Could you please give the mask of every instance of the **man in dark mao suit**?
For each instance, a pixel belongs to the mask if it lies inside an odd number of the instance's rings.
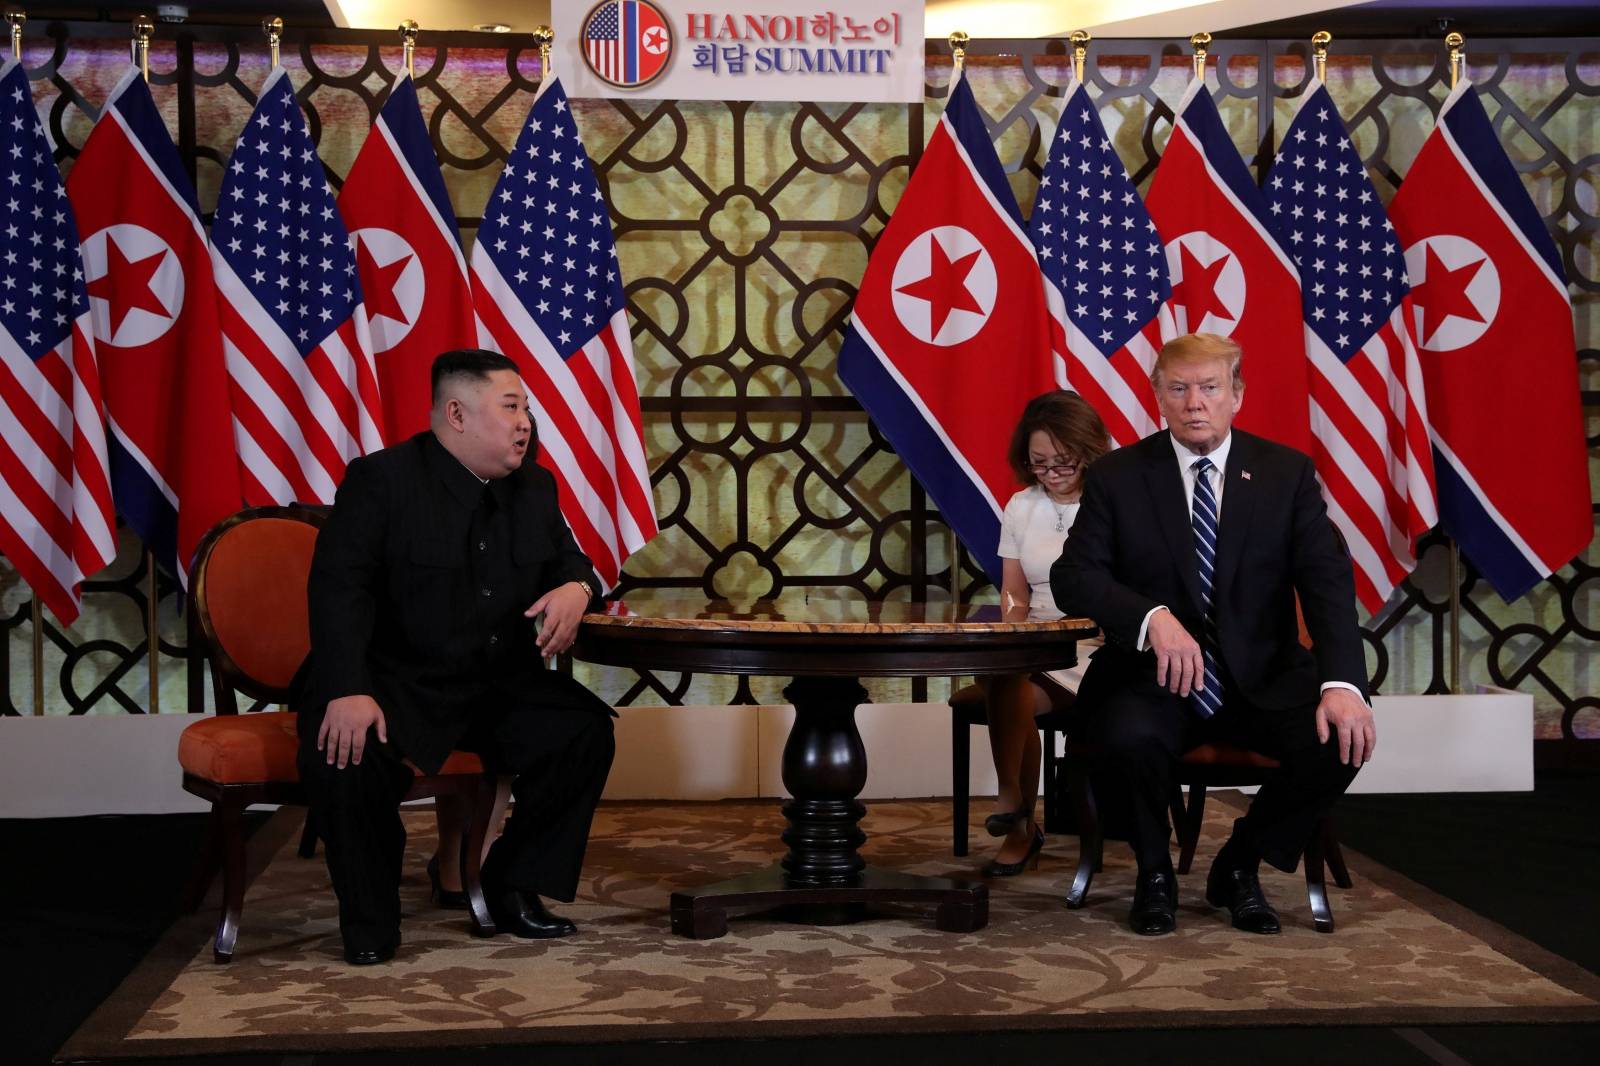
[[[483,865],[484,890],[499,929],[530,938],[573,933],[574,924],[547,911],[540,897],[573,900],[590,826],[614,753],[610,708],[570,677],[545,669],[542,657],[566,651],[594,594],[595,576],[561,517],[553,477],[531,459],[536,446],[526,395],[513,362],[493,352],[459,351],[442,354],[433,364],[431,430],[349,465],[328,521],[318,538],[308,589],[312,651],[296,679],[292,704],[299,713],[299,767],[325,842],[348,961],[361,966],[390,959],[400,938],[398,886],[405,836],[397,808],[416,771],[435,773],[454,747],[480,752],[492,768],[513,775],[514,814]]]
[[[1129,923],[1138,934],[1159,935],[1176,928],[1176,884],[1170,858],[1166,808],[1174,760],[1208,740],[1228,740],[1279,759],[1283,768],[1259,793],[1214,862],[1205,890],[1208,902],[1229,909],[1236,928],[1274,934],[1280,925],[1256,878],[1259,860],[1293,872],[1317,820],[1346,788],[1375,743],[1350,564],[1329,520],[1309,457],[1230,427],[1244,396],[1239,347],[1224,337],[1191,333],[1166,344],[1151,376],[1168,429],[1095,462],[1087,471],[1080,513],[1050,579],[1061,609],[1096,620],[1107,639],[1086,670],[1077,700],[1088,718],[1088,739],[1102,748],[1109,768],[1099,785],[1127,808],[1139,874]],[[1298,642],[1296,595],[1314,646],[1308,651]]]

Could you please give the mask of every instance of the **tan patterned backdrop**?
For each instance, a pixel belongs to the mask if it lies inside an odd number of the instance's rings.
[[[921,599],[949,595],[946,527],[834,373],[841,331],[871,244],[897,200],[945,95],[950,61],[930,42],[928,100],[919,106],[578,101],[574,112],[609,197],[630,304],[647,441],[663,533],[628,565],[623,588],[678,586],[721,594],[758,594],[797,586],[828,594]],[[1591,445],[1600,439],[1600,227],[1600,155],[1600,40],[1472,41],[1472,74],[1564,256],[1571,286]],[[1505,683],[1535,695],[1541,737],[1600,738],[1596,548],[1516,604],[1506,605],[1468,569],[1463,575],[1462,684]],[[537,53],[485,35],[426,36],[417,58],[418,87],[451,195],[468,242],[538,82]],[[196,27],[152,50],[153,89],[185,158],[192,161],[203,210],[214,206],[223,166],[268,69],[264,46],[253,33]],[[68,631],[45,619],[47,714],[141,713],[149,702],[140,551],[129,542],[117,564],[93,583],[84,617]],[[1441,49],[1422,41],[1337,44],[1327,80],[1385,199],[1409,167],[1447,90]],[[287,40],[284,54],[334,183],[346,173],[401,58],[390,34],[315,30]],[[968,72],[1023,210],[1029,212],[1070,65],[1060,41],[974,41]],[[1088,74],[1119,153],[1142,190],[1147,186],[1190,72],[1186,56],[1165,41],[1097,41]],[[30,34],[25,61],[66,171],[126,58],[126,40],[115,26],[57,23]],[[1444,691],[1449,681],[1448,548],[1431,540],[1418,573],[1366,627],[1375,685],[1384,692]],[[1307,78],[1303,42],[1219,41],[1211,81],[1239,149],[1261,172]],[[781,680],[642,676],[578,665],[578,672],[616,703],[780,701]],[[8,569],[0,570],[0,621],[9,632],[6,714],[31,713],[29,593]],[[175,588],[161,583],[161,710],[186,709],[185,639]],[[878,699],[939,699],[940,682],[874,682]],[[963,566],[964,595],[993,595],[978,572]],[[1010,427],[995,426],[997,448]]]

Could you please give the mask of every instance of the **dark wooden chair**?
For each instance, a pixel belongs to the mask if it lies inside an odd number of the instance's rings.
[[[1180,851],[1177,873],[1189,874],[1202,828],[1207,788],[1242,788],[1262,785],[1280,764],[1263,754],[1227,744],[1203,744],[1179,758],[1174,777],[1174,790],[1170,800],[1174,831]],[[1089,780],[1090,769],[1098,754],[1092,746],[1068,741],[1061,781],[1077,817],[1080,830],[1079,864],[1065,900],[1069,908],[1083,907],[1095,873],[1101,869],[1104,837]],[[1343,889],[1352,885],[1331,816],[1320,819],[1302,859],[1314,928],[1320,932],[1333,932],[1335,925],[1326,889],[1326,871],[1331,870],[1336,884]],[[1181,787],[1189,786],[1187,803]]]
[[[957,857],[969,854],[969,806],[970,726],[987,725],[986,702],[983,688],[973,683],[958,690],[950,697],[952,738],[953,851]],[[1053,711],[1035,719],[1044,734],[1042,795],[1044,800],[1043,828],[1048,832],[1062,823],[1058,781],[1060,763],[1058,739],[1067,732],[1070,709]]]
[[[186,900],[190,910],[197,908],[220,865],[223,884],[221,913],[214,943],[214,959],[221,964],[231,960],[237,940],[246,880],[243,812],[253,804],[307,804],[308,797],[298,778],[296,715],[281,710],[239,714],[236,692],[254,701],[281,703],[288,699],[290,682],[310,648],[306,587],[315,541],[325,514],[317,509],[290,507],[258,507],[237,513],[211,530],[199,546],[190,582],[191,627],[210,666],[217,714],[191,724],[181,735],[178,754],[184,789],[212,803],[211,825]],[[417,775],[406,800],[455,794],[464,797],[471,811],[463,873],[476,932],[494,932],[480,883],[480,863],[496,782],[476,754],[453,752],[438,775]],[[307,857],[314,852],[315,834],[309,826],[300,850]]]

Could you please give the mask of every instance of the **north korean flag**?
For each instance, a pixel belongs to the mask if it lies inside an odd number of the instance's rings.
[[[338,196],[338,209],[355,243],[359,275],[384,409],[384,437],[390,444],[427,428],[430,403],[430,369],[434,357],[447,350],[476,346],[477,336],[466,267],[455,217],[423,118],[413,78],[403,74],[393,87]]]
[[[1582,551],[1593,537],[1593,517],[1572,310],[1557,248],[1502,146],[1473,87],[1463,79],[1447,98],[1431,133],[1390,206],[1390,218],[1404,251],[1411,287],[1408,316],[1422,368],[1433,435],[1440,523],[1506,601],[1514,600]]]
[[[1146,205],[1166,249],[1172,289],[1170,321],[1163,319],[1163,338],[1194,332],[1222,334],[1239,344],[1244,354],[1245,401],[1236,421],[1240,427],[1309,453],[1312,447],[1309,417],[1309,383],[1304,344],[1298,269],[1274,236],[1266,200],[1250,175],[1201,79],[1194,79],[1178,107],[1174,127],[1152,181]]]
[[[1000,517],[1005,503],[1017,487],[1005,455],[1008,436],[1029,399],[1056,387],[1043,282],[1035,252],[977,104],[965,79],[956,79],[949,102],[896,209],[872,250],[839,358],[839,372],[974,557],[998,585]]]
[[[165,567],[185,581],[197,543],[212,526],[243,506],[234,440],[228,378],[222,350],[215,283],[195,193],[139,69],[131,67],[113,89],[68,178],[66,189],[82,235],[87,288],[109,430],[108,447],[113,497],[118,511]]]

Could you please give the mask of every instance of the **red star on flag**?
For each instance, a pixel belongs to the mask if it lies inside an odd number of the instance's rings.
[[[87,284],[88,295],[108,301],[111,320],[108,336],[114,337],[131,310],[140,309],[165,318],[169,316],[168,310],[152,289],[149,281],[165,260],[166,253],[164,249],[138,260],[129,260],[109,234],[106,239],[107,267],[105,274]]]
[[[1484,322],[1466,291],[1485,261],[1481,259],[1453,270],[1447,268],[1431,245],[1426,248],[1425,280],[1411,288],[1413,302],[1424,309],[1423,342],[1427,343],[1449,317],[1454,316],[1473,322]]]
[[[976,250],[956,260],[951,260],[938,240],[930,237],[931,250],[930,273],[922,278],[898,289],[900,293],[928,301],[931,306],[931,337],[937,337],[952,311],[958,309],[982,314],[982,309],[966,285],[966,280],[982,252]]]
[[[1197,330],[1207,314],[1212,314],[1221,319],[1234,320],[1216,294],[1217,279],[1230,258],[1226,255],[1221,256],[1208,266],[1202,265],[1187,246],[1180,246],[1182,269],[1182,280],[1173,285],[1173,300],[1187,309],[1189,330]]]
[[[372,280],[364,281],[363,294],[369,318],[387,317],[406,325],[410,324],[395,295],[395,287],[401,275],[414,257],[404,256],[388,264],[378,265],[367,243],[361,241],[357,248],[359,277]]]

